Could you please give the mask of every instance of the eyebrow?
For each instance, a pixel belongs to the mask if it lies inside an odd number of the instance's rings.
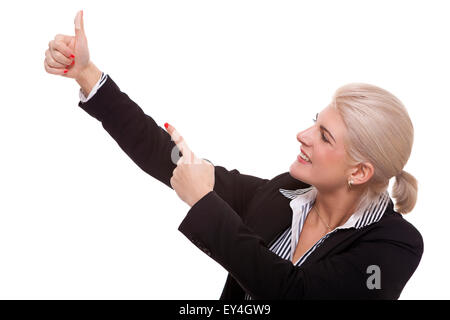
[[[331,137],[334,141],[336,144],[336,140],[335,139],[329,130],[322,125],[320,125],[320,129],[321,129],[327,132]],[[319,113],[316,114],[316,118],[317,120],[318,116]]]

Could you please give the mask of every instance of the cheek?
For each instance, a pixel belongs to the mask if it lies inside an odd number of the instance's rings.
[[[341,153],[328,151],[321,154],[315,162],[312,167],[311,176],[312,182],[316,184],[316,186],[324,188],[333,188],[337,187],[341,185],[346,171],[346,167],[344,165],[344,158]]]
[[[316,155],[313,165],[314,167],[314,164],[317,169],[323,170],[327,172],[334,171],[338,171],[342,172],[343,167],[344,169],[345,161],[345,156],[341,152],[331,151],[325,151],[317,154]]]

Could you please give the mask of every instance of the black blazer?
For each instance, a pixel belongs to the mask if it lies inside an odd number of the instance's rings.
[[[305,188],[311,186],[291,177],[287,171],[271,179],[264,179],[215,166],[215,189],[194,204],[178,229],[199,248],[224,267],[229,273],[221,299],[243,299],[246,291],[255,299],[397,299],[403,288],[418,266],[423,252],[423,240],[416,228],[395,211],[391,200],[380,221],[359,229],[345,229],[336,231],[298,267],[267,249],[278,235],[291,225],[292,213],[288,199],[279,192],[279,188],[290,189]],[[172,149],[176,147],[169,134],[162,128],[136,104],[108,77],[107,81],[87,103],[79,102],[79,106],[102,123],[104,128],[135,163],[148,174],[170,187],[170,179],[176,165],[171,160]],[[368,274],[366,268],[372,264],[380,267],[381,289],[369,289],[367,285]]]

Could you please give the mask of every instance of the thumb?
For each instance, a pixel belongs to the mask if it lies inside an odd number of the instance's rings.
[[[76,40],[80,40],[85,37],[84,27],[83,16],[83,12],[82,10],[77,13],[77,14],[74,21],[75,25],[75,32]]]
[[[75,37],[72,37],[68,46],[73,50],[74,50],[75,46]]]

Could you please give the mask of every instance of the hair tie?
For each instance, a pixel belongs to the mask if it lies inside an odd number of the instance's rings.
[[[397,180],[398,179],[400,178],[403,177],[403,173],[406,171],[402,170],[396,175]]]

